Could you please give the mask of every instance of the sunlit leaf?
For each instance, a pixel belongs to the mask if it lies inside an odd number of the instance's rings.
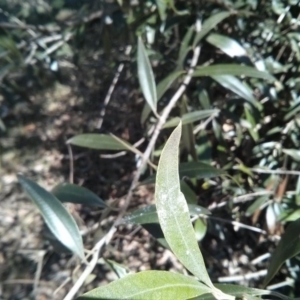
[[[198,44],[202,39],[204,37],[221,22],[226,18],[230,16],[232,14],[229,12],[220,12],[216,14],[215,14],[203,22],[201,30],[196,36],[193,44],[194,46]]]
[[[185,59],[187,55],[192,48],[190,44],[191,39],[193,34],[195,30],[194,26],[190,26],[182,40],[180,46],[179,53],[176,65],[177,65],[176,69],[179,70],[183,69]]]
[[[294,210],[285,217],[284,216],[284,221],[294,221],[300,218],[300,209],[295,209],[297,210]]]
[[[265,278],[264,282],[264,286],[266,286],[276,274],[279,270],[283,263],[288,259],[297,255],[300,251],[300,237],[299,239],[300,231],[300,219],[299,219],[289,224],[285,232],[282,236],[280,241],[277,247],[273,253],[270,260],[267,276]]]
[[[185,73],[184,71],[174,71],[161,80],[157,86],[157,101],[161,100],[161,99],[164,94],[172,85],[178,77]],[[147,102],[146,102],[143,109],[141,117],[141,123],[143,124],[148,117],[151,111],[151,109]]]
[[[263,79],[273,81],[277,80],[273,77],[273,76],[266,72],[260,71],[255,68],[243,65],[235,64],[216,64],[218,65],[213,65],[197,67],[194,72],[192,76],[208,76],[223,75],[244,76]]]
[[[210,77],[212,77],[212,78],[225,88],[231,91],[252,104],[256,106],[258,106],[258,102],[253,95],[253,92],[251,88],[243,82],[237,78],[233,76],[229,75],[215,75]]]
[[[139,38],[138,41],[137,61],[138,69],[138,77],[140,85],[141,88],[146,101],[147,101],[148,105],[151,107],[152,111],[156,113],[157,105],[157,97],[156,86],[154,76],[150,62],[143,43],[141,38]]]
[[[293,158],[294,160],[299,162],[300,160],[300,150],[292,149],[283,149],[282,151]]]
[[[245,114],[247,121],[251,124],[251,128],[248,129],[251,136],[255,142],[258,142],[259,138],[260,138],[259,135],[256,125],[257,125],[257,123],[254,117],[254,116],[250,110],[246,107],[244,107]]]
[[[155,205],[148,205],[148,206],[140,208],[132,212],[127,214],[120,222],[120,224],[142,224],[157,223],[158,221],[158,217]],[[205,215],[209,215],[210,211],[207,209],[198,205],[188,204],[189,213],[191,216],[196,215],[202,214]]]
[[[238,42],[233,39],[226,36],[214,33],[211,33],[206,39],[206,41],[218,48],[220,49],[229,56],[232,57],[246,56],[248,54],[245,50]]]
[[[73,218],[66,209],[56,197],[34,182],[28,179],[21,175],[18,175],[18,179],[23,189],[27,195],[39,209],[47,225],[53,234],[61,243],[78,256],[83,259],[84,256],[82,239],[77,226]]]
[[[219,289],[225,293],[237,297],[233,299],[243,299],[247,300],[258,299],[263,299],[261,298],[252,298],[259,296],[268,295],[281,296],[280,294],[275,292],[266,290],[247,287],[241,285],[227,284],[215,284],[215,287]],[[211,294],[206,294],[198,297],[190,298],[190,300],[215,300],[216,298]],[[285,299],[288,297],[285,297],[281,299]]]
[[[193,278],[188,276],[164,271],[145,271],[134,274],[130,274],[107,285],[99,287],[86,293],[78,298],[78,300],[99,299],[114,299],[114,300],[127,298],[125,299],[140,300],[147,300],[152,299],[163,300],[170,299],[183,300],[201,295],[205,293],[209,293],[211,289]]]
[[[166,17],[167,2],[169,1],[165,0],[156,0],[156,4],[159,12],[160,17],[162,21],[165,21]]]
[[[194,225],[195,235],[198,242],[202,240],[204,238],[207,231],[207,223],[205,219],[201,218],[200,218],[196,220]]]
[[[83,204],[85,205],[96,206],[104,208],[107,207],[107,206],[103,200],[99,198],[96,194],[91,191],[90,190],[80,186],[75,185],[75,184],[64,183],[56,186],[51,190],[52,194],[62,202],[66,202]]]
[[[212,288],[213,285],[206,270],[202,255],[195,237],[194,229],[190,220],[188,205],[180,189],[178,166],[179,145],[181,134],[181,124],[178,125],[169,138],[162,152],[158,166],[155,193],[155,198],[159,222],[167,242],[176,256],[188,270],[196,276],[203,282]]]
[[[269,198],[269,195],[265,195],[267,196],[262,196],[257,199],[250,205],[246,211],[246,216],[250,216],[256,211],[259,209],[261,210],[266,204]]]
[[[118,141],[113,137],[109,135],[103,134],[97,134],[95,133],[91,134],[80,134],[73,137],[66,142],[69,144],[92,149],[105,150],[128,150],[128,148]],[[124,143],[126,143],[125,140]]]
[[[218,116],[216,115],[220,112],[219,111],[218,109],[212,109],[210,110],[203,110],[195,111],[182,115],[181,118],[173,118],[164,124],[163,128],[168,128],[177,126],[181,120],[183,125],[188,124],[207,118],[212,116],[213,115]]]

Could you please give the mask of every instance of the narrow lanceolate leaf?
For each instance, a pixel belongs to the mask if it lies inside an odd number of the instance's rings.
[[[157,97],[156,86],[154,76],[151,65],[141,38],[139,38],[138,41],[137,61],[138,71],[138,77],[140,85],[141,88],[146,101],[147,101],[148,105],[151,107],[152,111],[156,113],[157,103]]]
[[[95,289],[77,298],[78,300],[101,299],[112,299],[116,300],[118,299],[147,300],[151,299],[160,300],[172,299],[183,300],[211,292],[211,289],[193,278],[179,274],[163,271],[146,271],[128,275],[107,285]]]
[[[221,12],[214,15],[209,18],[203,23],[201,31],[196,35],[193,45],[197,45],[202,39],[204,37],[221,22],[226,18],[230,16],[232,14],[229,12]]]
[[[166,0],[156,0],[156,4],[158,9],[161,20],[164,21],[166,20],[166,16],[167,2]]]
[[[251,288],[239,285],[229,284],[215,284],[215,287],[219,289],[223,292],[231,295],[236,297],[233,299],[243,299],[247,300],[258,299],[263,299],[259,296],[267,295],[271,295],[275,296],[271,299],[290,299],[276,292],[261,289]],[[211,294],[207,294],[199,296],[198,296],[194,298],[189,298],[192,300],[215,300],[216,298]],[[258,297],[260,298],[255,298]]]
[[[159,222],[165,237],[171,249],[184,266],[193,274],[199,278],[203,282],[213,289],[213,285],[206,270],[203,258],[196,240],[194,230],[190,219],[188,206],[183,194],[180,190],[180,186],[178,168],[179,144],[181,135],[181,124],[179,124],[171,135],[162,151],[157,171],[155,193],[155,198]]]
[[[226,54],[231,57],[240,56],[246,56],[247,55],[246,51],[238,42],[233,39],[223,35],[212,33],[206,39],[206,41],[223,51]]]
[[[273,81],[277,80],[272,76],[272,75],[266,72],[260,71],[253,67],[243,65],[235,64],[218,64],[214,65],[197,67],[193,73],[193,76],[208,76],[223,75],[244,76],[245,76]]]
[[[159,221],[155,205],[148,205],[150,206],[143,207],[136,210],[132,212],[127,214],[120,222],[120,224],[145,224],[156,223]],[[188,206],[189,210],[189,214],[192,216],[203,214],[204,215],[209,215],[211,214],[209,210],[203,207],[197,205],[189,204]]]
[[[300,231],[300,219],[290,223],[285,232],[282,236],[280,241],[277,247],[271,257],[268,269],[267,277],[266,275],[264,282],[264,286],[266,286],[276,274],[279,270],[283,263],[288,259],[297,255],[300,251],[300,237],[299,239]]]
[[[28,179],[21,175],[19,175],[18,178],[20,184],[27,195],[39,209],[47,225],[56,238],[65,246],[74,253],[78,255],[80,258],[84,258],[84,250],[82,240],[78,227],[73,218],[66,209],[56,197],[34,182]]]
[[[184,65],[185,60],[187,55],[192,48],[192,46],[190,43],[192,36],[195,31],[195,29],[194,25],[192,26],[190,26],[182,40],[181,43],[179,51],[179,53],[176,65],[176,70],[182,70]]]
[[[82,204],[86,205],[102,207],[103,208],[107,207],[107,206],[103,200],[99,198],[96,194],[89,190],[83,187],[73,184],[65,183],[61,183],[63,184],[59,184],[53,188],[51,192],[56,198],[62,202],[66,202]]]
[[[210,76],[221,85],[227,89],[238,95],[242,98],[254,105],[256,106],[259,104],[258,102],[253,95],[253,93],[252,89],[236,77],[229,75],[213,75],[215,76]]]
[[[185,73],[185,71],[174,71],[168,75],[158,83],[157,88],[157,101],[159,101],[167,90],[171,87],[174,82],[178,79],[178,77]],[[151,109],[147,102],[146,102],[143,109],[141,117],[141,123],[143,124],[148,117],[151,111]]]
[[[181,177],[197,178],[199,179],[215,177],[223,175],[227,174],[226,173],[225,171],[218,169],[206,163],[200,162],[187,162],[185,163],[181,163],[179,166],[179,173]]]
[[[283,152],[292,157],[294,160],[299,162],[300,160],[300,150],[294,149],[283,149]]]
[[[113,137],[109,135],[103,134],[81,134],[75,136],[67,141],[68,144],[70,144],[78,146],[92,149],[105,150],[128,150],[128,148],[118,141]],[[126,143],[125,140],[124,143]]]
[[[189,124],[194,122],[202,120],[210,117],[213,115],[218,116],[216,115],[220,112],[219,111],[218,109],[211,109],[207,110],[203,110],[195,111],[188,113],[183,114],[180,119],[179,117],[173,118],[164,124],[163,128],[168,128],[177,126],[181,120],[183,125]]]

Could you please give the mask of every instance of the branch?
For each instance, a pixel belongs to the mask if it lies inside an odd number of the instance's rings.
[[[153,150],[158,137],[160,132],[168,117],[171,111],[181,97],[184,93],[192,78],[193,73],[198,61],[200,53],[200,46],[196,46],[194,49],[194,52],[190,67],[184,79],[179,88],[170,101],[164,110],[161,116],[158,120],[150,141],[144,154],[142,158],[141,163],[134,177],[124,202],[120,210],[120,212],[107,234],[95,245],[92,251],[93,256],[86,268],[72,288],[64,299],[65,300],[72,300],[75,295],[80,288],[83,284],[88,276],[94,269],[98,261],[99,254],[104,244],[108,244],[112,238],[117,226],[119,222],[124,216],[130,203],[133,193],[133,192],[137,185],[140,177],[145,166]],[[196,31],[200,30],[196,23]]]

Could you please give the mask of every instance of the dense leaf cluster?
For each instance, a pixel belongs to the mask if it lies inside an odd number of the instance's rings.
[[[243,289],[236,294],[234,290],[213,286],[206,271],[190,220],[191,215],[198,242],[208,231],[206,219],[214,220],[207,208],[220,206],[226,221],[233,222],[243,221],[269,238],[283,235],[271,259],[264,284],[268,285],[284,262],[299,253],[300,181],[299,171],[300,157],[300,103],[299,64],[300,60],[299,1],[257,1],[253,0],[227,1],[179,1],[171,0],[119,1],[106,1],[85,5],[59,1],[39,7],[11,2],[4,5],[0,12],[0,68],[1,90],[4,95],[22,93],[23,74],[29,74],[33,80],[41,80],[40,73],[58,74],[66,60],[76,64],[83,57],[79,45],[85,41],[85,34],[99,21],[101,28],[100,42],[96,45],[101,51],[101,58],[108,61],[107,65],[114,66],[124,61],[119,51],[131,46],[130,65],[135,71],[137,91],[145,100],[139,119],[147,141],[157,134],[161,137],[145,159],[145,184],[156,182],[156,207],[150,206],[130,213],[118,223],[146,224],[159,222],[164,236],[158,241],[172,250],[184,266],[202,282],[168,274],[159,275],[152,270],[148,275],[153,288],[157,288],[159,276],[175,285],[179,282],[194,285],[182,298],[192,298],[208,292],[220,299],[225,299],[221,291],[232,296],[260,296],[268,291]],[[84,198],[90,204],[105,207],[105,203],[90,191],[71,184],[60,184],[50,194],[21,175],[20,183],[40,209],[52,233],[73,252],[83,258],[83,248],[78,229],[60,202],[82,203]],[[130,151],[143,161],[146,152],[113,135],[87,133],[71,137],[66,144],[97,150]],[[131,275],[104,289],[103,297],[112,290],[123,293],[123,287],[136,285],[145,290],[143,274]],[[1,99],[1,128],[5,131],[5,115],[11,104]],[[177,126],[182,121],[181,144],[178,126],[165,146],[164,141],[168,135],[168,128]],[[63,239],[57,221],[64,218],[67,225]],[[298,281],[296,274],[291,272],[294,282]],[[137,293],[136,289],[129,289],[127,293]],[[158,173],[150,176],[149,169]]]

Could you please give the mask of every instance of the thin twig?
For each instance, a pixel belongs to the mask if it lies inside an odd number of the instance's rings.
[[[286,279],[285,281],[281,282],[271,285],[267,286],[268,291],[269,290],[281,288],[288,285],[289,286],[293,286],[293,285],[295,282],[295,280],[290,278]]]
[[[112,226],[108,233],[101,239],[100,239],[94,247],[92,251],[93,251],[93,255],[91,260],[79,278],[68,293],[64,299],[65,300],[72,300],[75,295],[84,283],[86,279],[89,275],[94,269],[98,261],[99,255],[99,253],[102,248],[104,244],[108,244],[116,230],[117,229],[113,226]]]
[[[231,225],[246,229],[266,235],[267,233],[266,231],[256,227],[247,225],[236,221],[231,221],[217,217],[214,217],[209,215],[207,216],[203,216],[205,217],[214,220],[229,224],[231,224]]]
[[[125,64],[123,63],[121,63],[118,68],[116,73],[111,84],[104,100],[103,108],[102,109],[100,113],[100,117],[97,125],[97,129],[101,129],[103,122],[106,110],[106,108],[111,98],[113,92],[117,83],[121,73],[124,68]],[[130,54],[132,47],[131,45],[130,45],[126,47],[125,54],[127,56]]]
[[[126,151],[120,151],[122,152],[118,152],[114,154],[101,154],[100,156],[101,158],[110,159],[114,159],[114,158],[122,156],[126,154],[128,152]],[[141,145],[145,140],[145,138],[142,138],[134,144],[133,143],[133,147],[135,147],[135,148]]]
[[[233,203],[243,203],[247,201],[253,200],[257,197],[266,195],[270,195],[274,194],[274,192],[265,190],[266,191],[260,191],[243,195],[235,197],[232,200]],[[217,209],[215,208],[220,208],[224,206],[228,205],[228,201],[224,201],[220,203],[213,202],[208,208],[210,210]]]
[[[142,172],[154,148],[157,139],[161,130],[174,106],[184,93],[192,78],[193,73],[198,61],[200,53],[200,46],[196,46],[194,50],[194,54],[191,63],[190,68],[185,77],[182,83],[179,88],[170,101],[164,110],[157,123],[149,143],[145,151],[141,161],[141,164],[134,177],[130,190],[133,190],[136,186],[138,182]]]
[[[266,253],[262,255],[261,255],[258,257],[254,259],[249,263],[252,265],[254,265],[259,263],[264,260],[269,258],[271,255],[270,253]]]
[[[204,130],[207,126],[219,113],[218,111],[217,113],[213,113],[209,118],[200,124],[193,130],[193,134],[196,135],[199,131]]]
[[[43,59],[50,55],[52,53],[56,51],[61,47],[68,41],[72,38],[73,34],[72,33],[68,33],[63,39],[54,44],[50,47],[41,55],[41,59]]]
[[[257,279],[257,278],[265,276],[267,274],[267,270],[260,270],[260,271],[252,273],[248,273],[243,275],[238,275],[232,276],[220,277],[218,278],[218,282],[235,282],[240,281],[253,279]]]
[[[264,191],[260,191],[243,195],[239,196],[233,198],[233,203],[239,203],[248,201],[252,200],[256,197],[262,196],[269,195],[273,194],[273,191],[262,190]]]
[[[252,168],[248,170],[251,170],[252,172],[266,174],[270,174],[287,175],[293,175],[298,176],[300,175],[300,171],[286,170],[272,170],[260,168]]]
[[[69,282],[71,281],[71,277],[70,276],[66,278],[61,285],[57,288],[56,289],[53,293],[53,297],[55,297],[58,292]]]
[[[67,144],[67,145],[69,156],[70,166],[69,181],[72,185],[74,182],[74,161],[72,149],[70,144]]]
[[[36,294],[40,280],[41,275],[43,266],[44,255],[45,257],[46,251],[44,250],[39,250],[37,254],[38,257],[37,262],[37,269],[35,274],[33,290],[33,293],[36,297]]]

